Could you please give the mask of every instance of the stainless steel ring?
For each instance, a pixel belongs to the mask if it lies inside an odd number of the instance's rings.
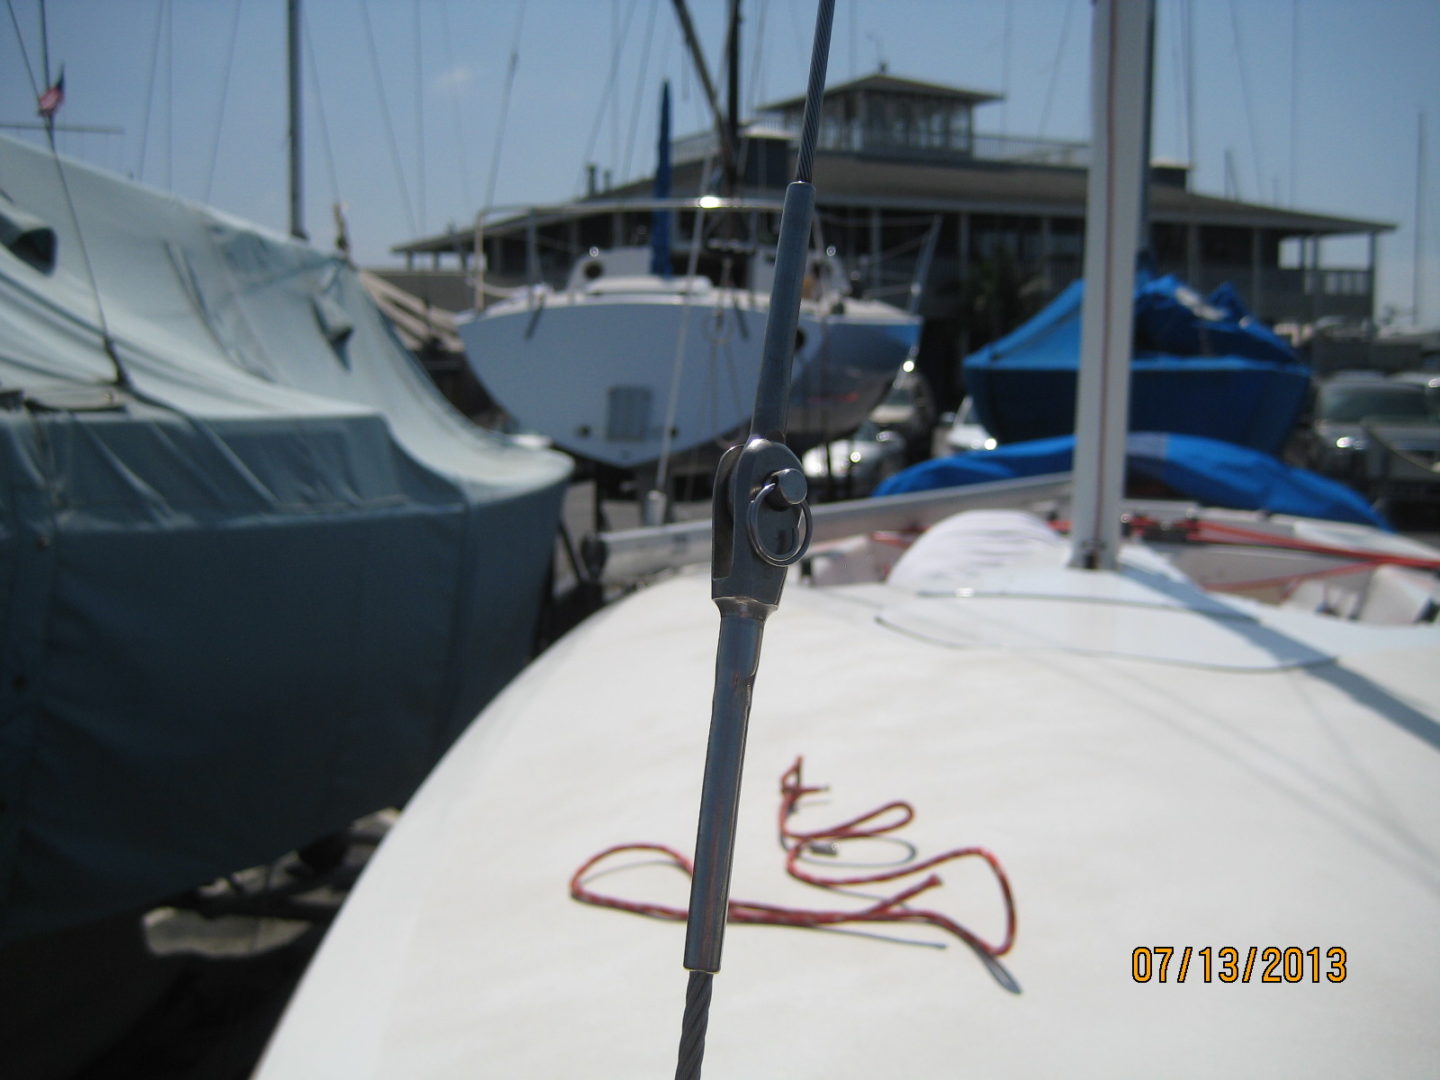
[[[800,512],[800,527],[797,531],[797,541],[790,551],[777,555],[769,551],[760,539],[758,518],[760,507],[777,488],[776,482],[772,479],[767,481],[750,503],[747,510],[747,531],[753,549],[760,558],[771,565],[779,567],[792,565],[803,557],[808,547],[811,534],[812,520],[810,508],[805,501],[793,504]]]

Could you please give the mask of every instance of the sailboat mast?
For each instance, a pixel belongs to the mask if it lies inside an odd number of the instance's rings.
[[[706,64],[685,0],[671,0],[694,64],[714,120],[722,163],[722,174],[729,177],[734,172],[733,157],[734,148],[730,140],[724,112],[720,107],[718,95]]]
[[[653,191],[656,200],[668,200],[672,194],[671,137],[671,108],[670,85],[667,79],[662,85],[656,168]],[[667,280],[672,276],[671,257],[671,209],[658,205],[651,214],[651,255],[650,272]]]
[[[738,185],[739,117],[739,102],[740,0],[730,0],[730,20],[727,50],[727,99],[726,138],[730,148],[729,154],[725,156],[724,196],[730,198],[735,196]]]
[[[1120,539],[1119,507],[1124,481],[1136,256],[1139,246],[1149,91],[1148,57],[1153,0],[1096,0],[1092,46],[1092,158],[1087,195],[1080,367],[1077,394],[1071,565],[1089,569],[1115,569]]]
[[[287,0],[287,33],[289,167],[290,235],[300,240],[307,240],[303,224],[301,99],[300,60],[301,30],[301,0]]]
[[[1412,281],[1413,303],[1412,319],[1415,329],[1419,330],[1422,324],[1422,271],[1424,248],[1424,220],[1425,162],[1426,155],[1425,138],[1426,115],[1423,111],[1419,114],[1417,128],[1417,149],[1414,260]]]
[[[1155,36],[1154,0],[1137,0],[1138,4],[1147,8],[1148,13],[1145,24],[1144,81],[1145,92],[1142,103],[1143,130],[1140,163],[1140,194],[1138,211],[1139,233],[1139,251],[1146,260],[1153,252],[1150,206],[1151,171],[1150,167],[1153,139],[1153,110],[1152,105],[1155,49],[1156,45]]]

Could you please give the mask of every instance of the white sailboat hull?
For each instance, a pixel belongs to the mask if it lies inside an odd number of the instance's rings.
[[[537,292],[530,298],[506,302],[458,324],[469,364],[489,393],[523,426],[550,436],[558,446],[580,457],[624,468],[650,464],[667,452],[680,453],[711,442],[721,443],[749,420],[760,362],[769,299],[738,290],[710,290],[687,306],[681,293],[671,290],[631,293]],[[798,449],[853,430],[878,401],[918,338],[919,320],[881,302],[846,299],[840,310],[808,301],[801,309],[792,396],[791,444]],[[671,435],[665,438],[666,418],[674,408]]]

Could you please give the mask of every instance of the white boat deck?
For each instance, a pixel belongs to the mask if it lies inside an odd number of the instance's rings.
[[[1164,604],[1115,603],[1115,579],[1070,573],[1107,596],[1071,628],[1089,641],[1054,640],[1051,600],[974,595],[923,598],[889,584],[789,589],[770,625],[751,719],[732,898],[809,907],[866,906],[787,879],[776,834],[779,776],[803,755],[806,781],[831,790],[803,803],[796,828],[820,827],[902,798],[918,816],[899,834],[921,858],[973,843],[995,852],[1015,889],[1019,936],[998,977],[970,948],[925,925],[872,925],[824,930],[731,924],[715,989],[705,1067],[708,1077],[955,1076],[1433,1076],[1440,1068],[1440,850],[1440,629],[1345,625],[1243,605],[1233,618]],[[568,878],[585,860],[616,843],[659,843],[690,853],[704,752],[717,621],[703,574],[657,586],[595,617],[524,674],[476,724],[422,790],[364,875],[278,1032],[260,1077],[670,1075],[685,987],[681,926],[573,901]],[[1103,610],[1165,616],[1168,635],[1233,633],[1251,655],[1285,641],[1305,662],[1198,664],[1106,646],[1092,615]],[[996,942],[1005,920],[995,880],[979,859],[939,867],[944,886],[917,899]],[[679,872],[645,856],[615,856],[587,880],[596,891],[684,908],[688,883]],[[1135,947],[1176,947],[1164,984],[1131,977]],[[1302,950],[1302,981],[1265,981],[1265,948]],[[1215,954],[1207,982],[1199,949],[1239,948],[1238,978],[1228,984]],[[842,861],[893,863],[901,846],[868,840]],[[1034,605],[1033,640],[1016,640],[1018,605]],[[1011,604],[997,643],[986,606]],[[1193,950],[1183,984],[1178,971],[1185,946]]]

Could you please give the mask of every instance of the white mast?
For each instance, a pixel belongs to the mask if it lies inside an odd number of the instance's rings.
[[[1096,0],[1092,48],[1092,155],[1087,198],[1080,368],[1077,395],[1071,566],[1095,569],[1114,569],[1120,540],[1119,506],[1124,480],[1136,259],[1139,247],[1149,93],[1148,50],[1152,12],[1151,0]]]

